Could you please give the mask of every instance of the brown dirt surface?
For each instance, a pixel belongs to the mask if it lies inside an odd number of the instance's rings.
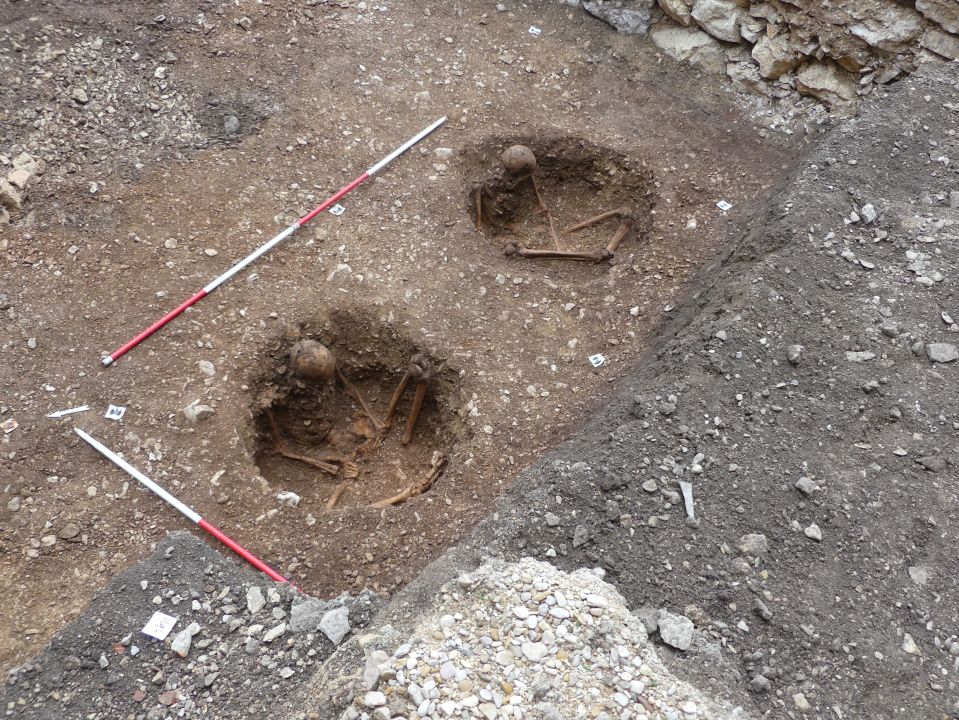
[[[727,94],[575,10],[548,3],[496,11],[492,3],[241,2],[3,2],[0,35],[0,153],[7,159],[26,149],[46,165],[11,225],[0,228],[1,414],[20,426],[0,440],[0,598],[8,621],[0,625],[0,666],[9,667],[32,655],[113,576],[144,556],[167,531],[189,526],[79,441],[70,428],[86,429],[312,593],[326,597],[366,587],[392,593],[470,529],[516,475],[585,421],[617,378],[630,374],[694,271],[721,249],[728,225],[715,203],[725,198],[739,212],[764,198],[799,146],[798,138],[764,137]],[[289,390],[286,354],[300,336],[325,340],[379,413],[413,353],[424,352],[444,364],[410,448],[395,445],[400,426],[330,514],[319,512],[336,481],[266,452],[258,402],[267,383]],[[506,258],[500,238],[475,231],[468,188],[495,175],[500,151],[518,141],[540,154],[545,199],[560,227],[630,200],[642,210],[641,225],[609,262],[595,264]],[[345,199],[342,217],[325,215],[110,368],[100,367],[101,354],[133,335],[355,176],[401,141],[442,114],[451,117],[442,130]],[[368,502],[401,489],[425,472],[435,449],[449,454],[449,465],[430,491],[394,508],[372,509]],[[350,427],[357,408],[332,391],[322,408],[300,394],[294,419]],[[527,209],[519,219],[533,247],[548,244],[545,225]],[[196,401],[216,408],[213,416],[193,426],[180,410]],[[576,238],[585,247],[605,244],[615,225],[602,225]],[[92,410],[55,422],[45,414],[81,404]],[[299,507],[280,505],[274,495],[286,489],[303,496]],[[108,403],[128,407],[120,423],[102,417]],[[596,370],[586,360],[597,352],[608,362]],[[533,23],[545,29],[537,39],[526,31]]]

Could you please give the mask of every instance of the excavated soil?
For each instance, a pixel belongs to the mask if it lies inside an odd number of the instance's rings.
[[[642,353],[679,298],[698,292],[688,279],[727,243],[728,219],[715,203],[727,200],[734,218],[766,196],[802,142],[761,132],[728,93],[581,13],[557,4],[511,5],[502,13],[489,4],[272,2],[5,3],[0,41],[0,76],[7,82],[0,122],[0,156],[29,151],[45,160],[45,172],[28,191],[23,210],[0,232],[1,414],[20,426],[0,439],[0,598],[8,621],[0,625],[0,666],[9,667],[32,655],[115,575],[145,555],[166,532],[189,525],[76,439],[73,425],[91,433],[312,593],[328,597],[365,587],[392,594],[483,517],[515,476],[592,416],[615,379],[634,373]],[[358,408],[332,387],[322,410],[281,369],[298,337],[322,338],[379,413],[413,352],[424,351],[446,366],[430,395],[414,444],[397,447],[398,426],[330,513],[322,510],[335,482],[270,452],[259,402],[268,383],[288,394],[279,416],[299,450],[322,452],[305,420],[352,426]],[[541,156],[545,199],[561,226],[625,203],[638,209],[637,228],[609,262],[532,261],[504,256],[501,236],[476,231],[466,188],[491,176],[503,144],[527,143]],[[451,118],[439,132],[343,200],[345,214],[321,218],[106,370],[100,357],[154,320],[441,114]],[[430,491],[392,508],[369,506],[419,478],[438,449],[449,461]],[[549,237],[526,194],[510,212],[540,247]],[[575,237],[573,248],[602,245],[616,227],[610,222]],[[194,425],[180,411],[192,402],[212,406],[215,414]],[[44,416],[81,403],[92,410],[57,421]],[[128,408],[120,423],[103,418],[108,403]],[[296,508],[276,501],[283,489],[302,496]],[[86,88],[87,103],[70,98],[77,86]],[[587,362],[596,353],[607,359],[599,369]]]

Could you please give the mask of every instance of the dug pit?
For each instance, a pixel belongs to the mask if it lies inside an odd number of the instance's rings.
[[[653,177],[641,160],[630,158],[583,139],[563,137],[549,139],[522,137],[518,138],[496,138],[470,151],[470,161],[476,169],[468,180],[467,193],[470,217],[475,226],[494,242],[494,247],[517,259],[610,261],[619,248],[642,243],[650,228],[655,199]]]
[[[428,492],[447,467],[453,447],[463,434],[462,422],[450,409],[449,398],[455,391],[456,374],[439,360],[389,329],[371,329],[367,323],[342,318],[326,331],[307,328],[278,342],[256,396],[254,408],[255,440],[254,457],[261,473],[279,498],[315,516],[353,507],[385,508]],[[316,351],[332,354],[328,369],[316,361]]]

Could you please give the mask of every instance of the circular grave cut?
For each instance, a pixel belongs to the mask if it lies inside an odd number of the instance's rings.
[[[299,508],[316,515],[354,507],[386,508],[427,493],[445,472],[452,449],[465,427],[450,407],[457,373],[447,369],[440,360],[388,329],[370,330],[370,323],[335,318],[327,329],[304,328],[297,337],[278,343],[255,395],[253,412],[255,436],[254,457],[260,472],[282,501],[297,503]]]
[[[470,217],[475,226],[508,255],[519,258],[536,259],[608,260],[618,251],[630,251],[640,244],[651,226],[655,198],[653,178],[642,162],[582,139],[564,137],[551,139],[525,137],[496,139],[470,151],[468,158],[475,170],[468,181],[467,196]]]

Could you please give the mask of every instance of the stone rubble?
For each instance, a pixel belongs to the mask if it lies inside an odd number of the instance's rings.
[[[743,711],[709,699],[670,673],[649,643],[643,621],[629,612],[621,595],[595,571],[584,569],[568,574],[546,563],[526,558],[512,564],[497,559],[443,587],[433,613],[420,622],[409,639],[396,647],[391,655],[379,650],[369,653],[363,672],[364,686],[358,688],[340,720],[361,720],[475,718],[480,720],[594,718],[598,720],[693,720],[697,718],[745,718]],[[688,648],[694,631],[690,619],[663,611],[659,613],[660,632],[677,646]]]
[[[838,0],[826,10],[815,0],[658,0],[658,11],[650,0],[597,0],[583,3],[583,8],[625,34],[647,34],[664,54],[706,72],[726,75],[745,90],[766,98],[784,98],[796,93],[812,97],[840,115],[852,114],[860,99],[928,62],[959,60],[959,4],[951,0],[919,0],[914,9],[892,0]]]
[[[344,595],[329,601],[304,596],[288,585],[276,586],[249,570],[219,556],[212,556],[203,541],[186,533],[175,533],[164,539],[153,557],[112,581],[113,588],[92,604],[78,621],[64,630],[62,637],[79,644],[65,653],[63,639],[55,640],[50,649],[9,673],[4,688],[7,711],[18,708],[17,718],[77,717],[107,719],[132,717],[147,720],[206,718],[269,717],[281,707],[289,710],[309,676],[349,634],[368,623],[373,611],[373,594],[365,590],[357,596]],[[292,627],[283,621],[299,607],[307,605],[322,614],[335,613],[339,623],[335,640],[306,623]],[[155,609],[178,619],[170,635],[161,643],[140,631]],[[185,558],[194,564],[192,572],[179,566],[167,576],[166,571]]]

